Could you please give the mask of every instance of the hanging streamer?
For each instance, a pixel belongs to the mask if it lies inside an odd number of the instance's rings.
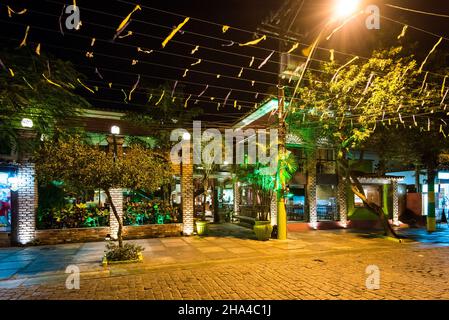
[[[191,66],[194,66],[200,64],[202,61],[202,59],[198,59],[196,62],[191,64]]]
[[[429,72],[426,72],[425,75],[425,77],[424,77],[422,85],[420,90],[420,94],[423,92],[427,79]]]
[[[428,118],[428,130],[426,130],[430,132],[431,125],[430,118]]]
[[[184,21],[177,26],[167,37],[162,43],[162,47],[165,48],[165,47],[170,40],[175,36],[177,32],[181,30],[181,28],[191,19],[188,17],[186,17]]]
[[[266,35],[263,35],[263,36],[255,40],[251,41],[241,44],[239,42],[239,46],[247,46],[256,45],[260,43],[262,41],[263,41],[267,39]]]
[[[124,90],[125,89],[121,89],[122,94],[123,92],[124,97],[123,101],[127,104],[128,104],[127,97],[128,99],[128,96]]]
[[[116,30],[116,36],[117,36],[125,29],[128,24],[131,17],[134,12],[138,10],[141,10],[141,7],[138,5],[136,5],[134,9],[129,13],[127,17],[123,19],[123,20],[120,24]]]
[[[132,65],[136,65],[139,61],[135,59],[132,60]]]
[[[120,39],[122,39],[133,35],[133,32],[132,31],[128,31],[126,35],[121,36],[120,34],[118,37]]]
[[[441,105],[443,105],[448,93],[449,89],[447,90],[446,91],[444,95],[440,104]]]
[[[11,76],[14,77],[15,76],[14,71],[10,68],[8,69]]]
[[[445,76],[443,82],[441,92],[441,96],[443,96],[446,82],[446,80],[448,76]]]
[[[442,42],[443,38],[441,37],[431,50],[426,57],[422,63],[418,71],[420,73],[422,72],[423,68],[427,62],[427,61],[431,55],[436,49],[441,42]]]
[[[22,41],[19,46],[20,47],[22,47],[27,45],[27,39],[30,28],[30,26],[27,26],[26,29],[24,37]]]
[[[186,69],[183,75],[183,79],[184,78],[186,77],[188,72],[189,72],[189,69]]]
[[[99,71],[98,68],[95,68],[95,74],[97,74],[98,75],[100,79],[104,80],[104,78]],[[112,83],[111,84],[112,86]]]
[[[339,72],[346,67],[355,61],[359,59],[358,55],[357,57],[356,55],[355,57],[345,64],[339,68],[337,70],[333,77],[332,76],[331,82],[333,82],[336,78]]]
[[[217,74],[216,78],[218,79],[222,76],[220,74]]]
[[[223,24],[222,31],[224,33],[225,33],[229,30],[230,26],[224,25]]]
[[[35,50],[35,53],[40,56],[40,53],[41,45],[39,42]]]
[[[92,93],[95,93],[94,90],[93,90],[87,86],[83,83],[81,81],[78,77],[77,79],[77,82],[81,84],[85,89]]]
[[[241,77],[243,73],[244,68],[241,68],[241,69],[238,75],[238,78],[242,78]]]
[[[269,60],[273,55],[275,51],[273,50],[267,58],[259,65],[258,69],[261,69]]]
[[[65,10],[66,5],[63,5],[63,8],[59,17],[59,28],[62,35],[64,36],[64,34],[62,24],[62,20]]]
[[[292,47],[287,53],[290,54],[291,53],[299,47],[299,43],[295,43]]]
[[[96,38],[93,38],[92,37],[90,46],[93,47],[96,41]]]
[[[109,88],[112,88],[112,82],[109,82],[108,84]]]
[[[8,5],[7,7],[8,15],[9,18],[12,18],[12,14],[14,14],[21,15],[26,13],[27,11],[27,9],[26,8],[22,10],[17,12],[15,11]]]
[[[60,88],[61,88],[63,87],[59,84],[52,81],[46,77],[44,73],[42,75],[47,82],[51,84]]]
[[[255,60],[255,58],[253,55],[252,58],[250,62],[249,67],[252,67]]]
[[[175,81],[171,94],[171,97],[173,97],[178,83],[178,81]]]
[[[164,89],[159,99],[156,103],[155,106],[159,105],[159,104],[162,100],[165,94],[165,90]]]
[[[398,40],[404,37],[408,28],[408,25],[404,25],[402,31],[400,35],[399,34],[397,38]]]
[[[229,47],[234,45],[236,43],[233,41],[231,41],[227,44],[223,44],[220,46],[224,46]]]
[[[223,107],[226,107],[227,100],[228,100],[233,90],[231,89],[225,98],[223,105]]]
[[[372,78],[374,77],[374,73],[371,73],[370,77],[368,81],[364,91],[363,94],[364,95],[366,95],[368,91],[369,87],[371,84]]]
[[[25,77],[22,77],[22,78],[27,85],[33,90],[34,90],[33,86],[27,81]]]
[[[93,52],[88,52],[90,51],[86,52],[85,56],[88,58],[93,58],[94,56]]]
[[[195,54],[199,49],[199,48],[198,44],[191,52],[191,55]]]
[[[140,73],[137,78],[137,80],[130,91],[128,96],[128,100],[131,101],[132,99],[132,95],[134,91],[135,91],[139,84],[140,80]]]
[[[330,61],[333,62],[335,60],[334,55],[334,49],[331,49],[329,50],[330,54]]]
[[[142,47],[137,47],[137,51],[140,52],[147,54],[150,54],[154,51],[152,50],[147,50],[140,48]]]
[[[252,82],[251,80],[251,86],[254,87],[255,83],[254,79]]]
[[[417,127],[418,125],[418,123],[417,123],[415,115],[411,116],[413,117],[413,121],[415,126]]]
[[[152,93],[148,99],[147,103],[148,103],[152,100],[153,96],[153,95]]]
[[[190,99],[192,95],[190,94],[188,98],[186,100],[184,106],[184,108],[187,108],[188,102]]]

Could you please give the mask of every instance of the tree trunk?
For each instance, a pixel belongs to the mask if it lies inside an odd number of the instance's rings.
[[[432,232],[436,230],[436,221],[435,198],[435,184],[436,170],[432,167],[428,167],[427,172],[428,197],[427,216],[427,230],[428,232]]]
[[[122,220],[118,214],[115,206],[112,200],[112,197],[109,190],[105,190],[106,195],[110,204],[111,204],[111,208],[116,219],[118,223],[118,227],[117,238],[119,243],[119,247],[122,248],[123,248],[123,240],[122,235],[123,225]]]
[[[416,164],[415,167],[415,188],[417,193],[419,193],[421,192],[420,183],[420,168],[418,164]]]
[[[351,186],[352,191],[361,199],[367,208],[377,215],[381,224],[384,229],[385,235],[390,237],[399,238],[399,237],[394,230],[390,224],[387,217],[384,212],[382,208],[376,204],[372,202],[368,201],[364,193],[363,188],[357,178],[353,175],[350,176],[352,181]]]

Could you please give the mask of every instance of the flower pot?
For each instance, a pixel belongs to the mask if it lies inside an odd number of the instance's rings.
[[[196,221],[196,227],[198,236],[199,235],[204,235],[208,233],[208,222],[206,221]]]
[[[270,239],[273,228],[270,221],[255,221],[255,224],[253,228],[254,231],[258,240],[262,241],[266,241]]]

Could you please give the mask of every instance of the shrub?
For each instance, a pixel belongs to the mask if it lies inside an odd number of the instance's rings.
[[[138,245],[130,243],[125,243],[123,247],[121,248],[116,244],[110,241],[106,246],[105,256],[108,261],[119,261],[138,260],[139,258],[139,254],[145,249]]]

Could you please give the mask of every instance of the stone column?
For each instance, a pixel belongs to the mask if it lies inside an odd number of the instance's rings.
[[[312,228],[315,229],[317,228],[317,184],[316,167],[317,163],[316,158],[316,153],[314,150],[309,156],[307,170],[307,200],[309,208],[309,221]]]
[[[36,218],[36,212],[38,201],[37,186],[37,182],[35,179],[35,167],[33,163],[27,162],[18,165],[17,179],[18,177],[18,188],[17,195],[18,193],[17,206],[18,204],[16,221],[17,221],[16,227],[13,231],[13,240],[20,244],[25,244],[34,240],[35,236]]]
[[[271,219],[271,224],[272,226],[277,225],[277,213],[278,209],[277,197],[277,193],[275,192],[273,192],[270,205]]]
[[[182,208],[183,232],[184,235],[192,235],[194,231],[194,196],[193,173],[193,164],[191,160],[190,163],[182,163],[181,172],[181,186]]]
[[[347,217],[347,190],[346,179],[343,177],[339,176],[338,179],[337,193],[338,203],[339,218],[341,226],[345,228],[347,227],[347,222],[348,224]]]
[[[399,226],[399,203],[398,186],[398,182],[397,180],[393,180],[391,181],[392,187],[392,211],[393,225],[398,226]]]
[[[110,190],[112,201],[122,222],[123,222],[123,189],[121,188],[116,188]],[[117,236],[119,224],[116,218],[111,209],[110,216],[110,234],[113,239],[117,239]]]
[[[234,185],[233,192],[234,190],[234,211],[233,216],[240,215],[240,212],[241,196],[239,182],[235,182]]]

